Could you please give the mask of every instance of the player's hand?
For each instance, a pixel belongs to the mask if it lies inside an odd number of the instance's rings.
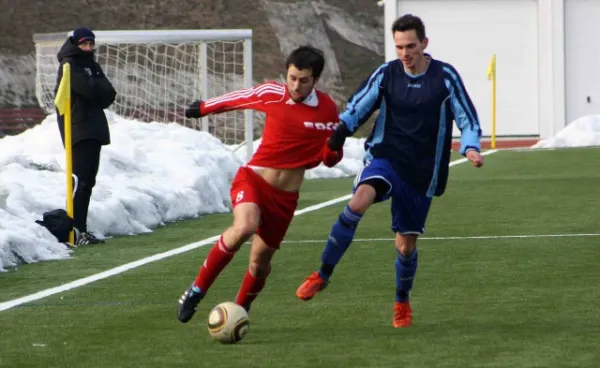
[[[352,134],[348,129],[342,121],[336,128],[332,133],[330,137],[327,142],[327,144],[332,151],[338,151],[342,150],[345,142],[346,138]]]
[[[200,109],[200,106],[202,101],[201,100],[197,100],[193,102],[192,102],[189,106],[185,111],[185,117],[188,118],[201,118],[202,116]]]
[[[343,149],[337,150],[338,151],[331,150],[331,149],[328,144],[325,144],[322,149],[321,154],[322,162],[328,167],[332,167],[334,166],[342,160],[343,156]]]
[[[480,153],[473,149],[474,150],[469,150],[466,154],[466,158],[471,161],[474,167],[478,168],[484,165],[484,156],[480,154]]]

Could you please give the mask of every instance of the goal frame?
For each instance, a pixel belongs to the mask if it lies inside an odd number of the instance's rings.
[[[216,41],[243,41],[243,88],[251,88],[253,84],[253,76],[252,43],[253,31],[249,29],[216,29],[212,30],[200,29],[178,29],[174,30],[94,30],[96,45],[121,43],[132,44],[167,43],[196,42],[200,44],[200,58],[201,98],[206,99],[208,95],[207,60],[207,42]],[[46,46],[55,46],[60,47],[67,37],[71,36],[73,31],[37,34],[32,35],[36,50],[36,66],[38,65],[40,56],[39,47]],[[253,153],[253,114],[251,110],[244,110],[244,127],[245,141],[242,145],[246,145],[246,154],[248,161]],[[42,90],[40,78],[40,74],[36,71],[36,97],[40,102]],[[208,117],[201,118],[201,131],[209,131]]]

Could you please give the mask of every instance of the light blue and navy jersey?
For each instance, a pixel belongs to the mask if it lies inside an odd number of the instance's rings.
[[[365,162],[375,157],[388,158],[401,177],[416,190],[431,197],[443,194],[447,182],[451,145],[453,120],[461,131],[461,144],[460,153],[464,155],[468,149],[480,150],[481,131],[476,110],[457,71],[449,64],[431,58],[428,68],[424,73],[412,76],[406,72],[400,60],[395,60],[384,64],[374,71],[349,100],[346,110],[339,117],[351,132],[355,132],[375,111],[380,110],[372,131],[365,144]]]

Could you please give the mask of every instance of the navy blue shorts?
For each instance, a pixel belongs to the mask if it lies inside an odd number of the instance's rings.
[[[404,234],[422,234],[425,230],[425,224],[430,207],[432,198],[416,192],[398,175],[387,159],[375,158],[362,169],[357,175],[354,182],[353,194],[360,184],[371,179],[380,179],[387,183],[389,187],[389,191],[379,194],[375,201],[376,203],[385,201],[391,198],[392,231]]]

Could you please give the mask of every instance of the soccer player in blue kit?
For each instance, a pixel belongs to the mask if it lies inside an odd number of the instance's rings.
[[[372,131],[365,143],[365,166],[355,179],[352,198],[333,225],[321,258],[321,268],[307,277],[296,293],[301,300],[309,300],[326,287],[334,269],[351,243],[360,220],[372,204],[391,199],[392,229],[395,234],[396,261],[396,290],[393,321],[393,327],[409,327],[412,322],[412,311],[409,301],[409,295],[417,269],[418,254],[416,244],[418,236],[423,233],[432,198],[444,194],[448,177],[453,119],[461,132],[461,152],[476,168],[484,164],[480,143],[481,131],[476,111],[457,71],[449,64],[435,59],[424,52],[428,44],[423,23],[419,17],[408,14],[396,19],[392,28],[398,59],[384,64],[374,71],[349,100],[346,110],[340,115],[340,123],[329,139],[330,148],[335,151],[342,147],[346,138],[352,135],[378,109],[379,113]]]

